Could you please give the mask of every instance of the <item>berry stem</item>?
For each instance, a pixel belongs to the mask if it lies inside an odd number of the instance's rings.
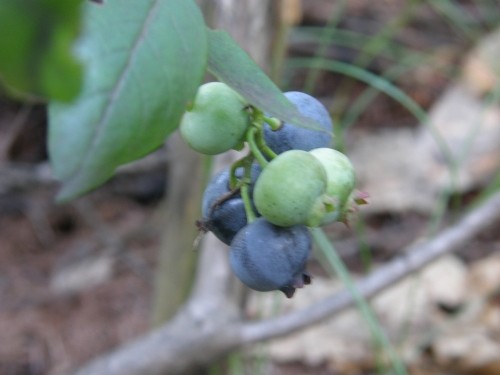
[[[262,159],[259,159],[259,155],[262,156],[262,153],[266,155],[268,159],[272,159],[277,156],[272,149],[268,147],[265,141],[264,136],[264,123],[268,123],[271,128],[274,131],[278,130],[283,124],[279,119],[265,116],[262,111],[252,106],[251,118],[252,116],[251,124],[252,134],[247,133],[247,140],[250,146],[252,151],[263,168],[267,163],[262,163]],[[251,135],[255,143],[255,147],[252,147],[251,141],[248,137],[248,135]],[[256,152],[257,148],[259,151],[258,155]]]
[[[243,184],[240,192],[244,205],[244,206],[248,224],[252,222],[256,219],[256,215],[253,209],[250,196],[248,184]]]
[[[258,148],[270,159],[274,159],[277,155],[271,148],[269,148],[265,142],[264,134],[263,132],[263,128],[259,128],[256,134],[256,143]]]
[[[246,138],[251,151],[251,152],[255,158],[263,168],[268,164],[268,162],[265,157],[264,157],[258,144],[257,143],[257,134],[261,130],[253,126],[248,129]]]
[[[250,197],[249,186],[251,183],[251,178],[252,164],[254,160],[254,156],[251,152],[249,154],[233,163],[230,170],[230,188],[234,191],[239,190],[241,196],[244,203],[245,213],[247,218],[247,222],[250,223],[256,219],[256,215],[252,205],[252,201]],[[239,180],[236,174],[236,170],[240,167],[244,169],[243,175]]]
[[[243,178],[239,180],[236,174],[236,170],[241,167],[246,171],[249,167],[253,161],[253,156],[254,155],[250,154],[236,161],[231,165],[230,172],[230,179],[229,181],[230,185],[230,189],[232,190],[240,188],[244,183],[249,184],[251,180],[245,180],[246,175],[244,174]]]
[[[282,121],[276,118],[272,117],[268,117],[263,115],[262,118],[271,128],[274,131],[279,130],[283,125]]]

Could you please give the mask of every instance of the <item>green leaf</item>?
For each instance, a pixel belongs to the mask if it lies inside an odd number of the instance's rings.
[[[80,29],[80,19],[81,1],[71,0],[0,0],[0,78],[10,91],[15,95],[33,95],[44,98],[68,101],[77,96],[82,87],[82,68],[80,63],[73,54],[72,47]]]
[[[187,104],[194,96],[204,74],[207,54],[206,30],[200,10],[192,0],[108,0],[100,7],[89,2],[85,7],[84,22],[84,35],[76,49],[86,65],[84,90],[73,104],[51,103],[49,109],[49,151],[54,172],[64,182],[58,197],[58,201],[66,201],[97,187],[111,177],[116,167],[143,157],[161,145],[167,136],[176,129]]]
[[[208,30],[208,42],[209,46],[208,63],[208,70],[220,81],[225,83],[235,90],[251,104],[268,114],[288,123],[303,127],[325,131],[322,127],[313,120],[300,114],[294,105],[290,103],[278,87],[274,84],[254,61],[249,56],[227,33],[223,31]]]

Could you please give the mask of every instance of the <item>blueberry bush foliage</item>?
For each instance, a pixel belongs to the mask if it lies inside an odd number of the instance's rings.
[[[138,159],[158,148],[179,125],[181,117],[195,94],[207,70],[238,92],[247,102],[280,119],[293,121],[300,126],[315,126],[314,122],[300,115],[277,88],[248,56],[225,32],[208,30],[196,2],[189,0],[147,0],[138,2],[133,0],[109,0],[104,2],[44,0],[40,1],[27,1],[5,0],[0,5],[0,49],[3,55],[0,61],[0,75],[5,87],[17,95],[29,95],[49,101],[49,149],[52,167],[63,185],[58,197],[62,201],[70,200],[99,186],[109,179],[118,166]],[[13,38],[13,30],[19,30],[17,37]]]

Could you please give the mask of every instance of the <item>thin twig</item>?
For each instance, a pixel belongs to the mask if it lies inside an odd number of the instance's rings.
[[[49,162],[36,163],[38,164],[20,163],[11,163],[0,166],[0,194],[6,194],[12,191],[30,191],[45,186],[53,187],[58,182],[52,171]],[[164,169],[168,161],[168,153],[163,148],[138,161],[119,167],[116,171],[116,175],[131,175],[150,172],[154,170]]]
[[[454,225],[431,240],[410,247],[400,256],[382,266],[358,282],[357,287],[361,294],[366,298],[370,298],[408,275],[417,271],[446,253],[452,252],[471,239],[489,225],[500,219],[500,193],[497,193]],[[242,329],[243,343],[247,344],[270,339],[289,334],[321,321],[354,305],[354,299],[346,289],[307,308],[289,313],[279,317],[245,324]]]

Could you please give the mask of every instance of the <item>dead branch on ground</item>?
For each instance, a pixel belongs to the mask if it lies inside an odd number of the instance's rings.
[[[291,312],[279,317],[255,322],[242,320],[236,305],[227,298],[231,275],[227,264],[225,250],[214,242],[213,236],[209,238],[200,258],[198,279],[193,292],[189,300],[171,321],[159,329],[144,336],[133,342],[97,359],[77,372],[77,375],[144,375],[177,374],[184,373],[208,364],[229,352],[246,345],[283,336],[320,322],[354,305],[354,300],[348,291],[344,290],[307,308]],[[497,193],[466,215],[452,227],[444,230],[432,239],[410,247],[400,256],[380,267],[357,283],[360,292],[366,298],[372,297],[406,276],[417,271],[441,256],[454,250],[477,235],[484,229],[500,219],[500,193]]]

